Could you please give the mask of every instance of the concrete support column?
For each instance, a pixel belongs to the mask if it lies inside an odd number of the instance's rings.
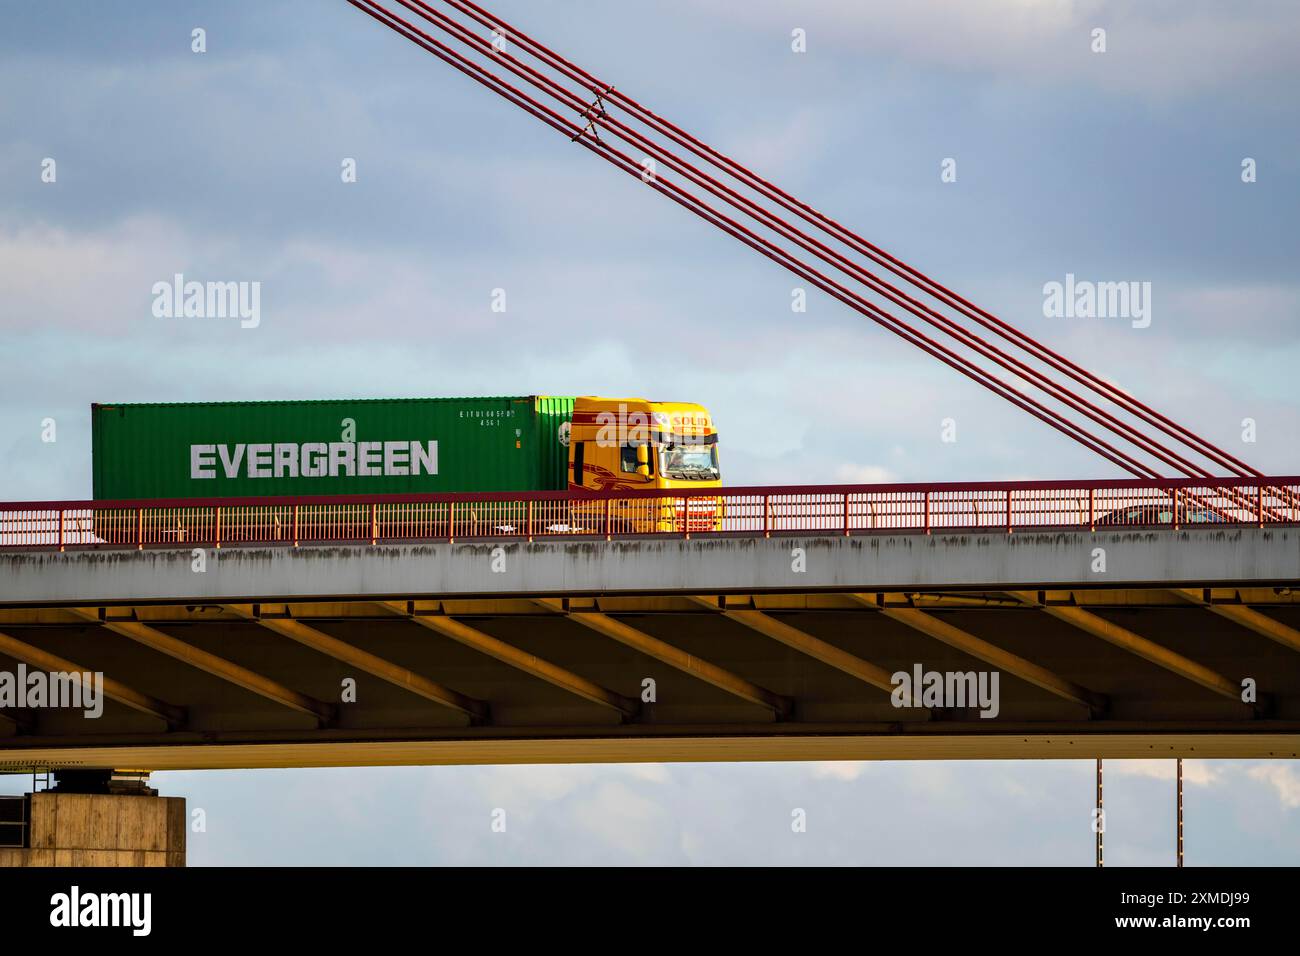
[[[97,786],[98,776],[55,773],[59,784],[52,789],[0,800],[0,863],[0,867],[185,867],[187,819],[184,797],[160,797],[146,787]],[[106,772],[101,775],[105,781],[118,779]]]

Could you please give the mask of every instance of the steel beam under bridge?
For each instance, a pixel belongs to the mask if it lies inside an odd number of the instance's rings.
[[[675,593],[560,594],[544,597],[336,597],[328,601],[270,600],[263,592],[250,601],[163,600],[0,605],[0,629],[24,660],[68,661],[185,714],[170,724],[109,694],[99,719],[65,708],[10,706],[0,728],[0,772],[63,767],[186,768],[444,763],[1057,757],[1294,757],[1300,754],[1300,651],[1279,637],[1300,629],[1300,599],[1292,584],[1081,588],[859,588]],[[979,701],[917,700],[900,707],[882,677],[920,669],[927,674],[1000,674],[995,714]],[[212,657],[331,708],[333,719],[324,723],[203,665]],[[125,631],[166,633],[193,652],[167,654]],[[20,662],[0,648],[0,671],[13,671]],[[1251,685],[1239,701],[1224,688]],[[1124,642],[1106,639],[1098,630],[1130,635]]]

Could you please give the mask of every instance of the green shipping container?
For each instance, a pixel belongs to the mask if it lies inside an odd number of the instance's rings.
[[[556,490],[567,488],[567,436],[574,403],[572,396],[389,399],[92,405],[93,497],[98,500]]]

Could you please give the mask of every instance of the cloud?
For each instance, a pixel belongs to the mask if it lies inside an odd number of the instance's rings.
[[[648,764],[578,765],[526,765],[490,767],[481,772],[483,793],[487,799],[503,806],[522,797],[533,802],[552,803],[562,801],[589,788],[596,783],[612,779],[632,781],[639,787],[664,784],[670,780],[670,771],[665,765]]]
[[[746,163],[769,180],[804,172],[810,162],[823,154],[840,124],[835,112],[829,105],[799,108],[776,124],[746,125],[731,128],[717,145],[722,152],[730,156],[743,157]]]
[[[191,836],[191,864],[442,864],[589,865],[593,863],[660,865],[775,864],[953,865],[957,864],[1090,865],[1092,845],[1086,823],[1092,800],[1092,761],[830,762],[808,763],[375,768],[154,774],[153,785],[208,811],[208,833]],[[1213,799],[1197,798],[1197,862],[1294,863],[1300,815],[1270,815],[1260,827],[1260,783],[1281,784],[1295,808],[1296,778],[1288,762],[1260,763],[1238,773],[1239,761],[1184,761],[1189,787],[1214,786]],[[1139,824],[1115,844],[1116,863],[1164,860],[1165,831]],[[1159,781],[1140,807],[1172,809],[1163,796],[1174,761],[1106,761],[1110,772]],[[0,777],[0,792],[23,792],[31,777]],[[807,810],[808,833],[792,834],[790,810]],[[507,809],[508,832],[495,834],[490,825],[494,807]],[[1123,786],[1113,796],[1119,809],[1135,791]]]
[[[1275,281],[1239,281],[1208,284],[1178,284],[1170,291],[1168,304],[1159,305],[1162,330],[1173,337],[1203,336],[1210,339],[1227,338],[1246,329],[1259,342],[1289,337],[1300,323],[1300,284]]]
[[[877,465],[845,463],[838,466],[834,472],[834,482],[848,484],[877,484],[890,483],[897,480],[894,474],[887,468]]]
[[[1290,71],[1294,65],[1294,37],[1300,26],[1300,10],[1293,4],[1275,0],[1225,5],[1204,0],[1152,0],[1137,4],[1116,0],[915,0],[903,4],[881,0],[807,0],[796,5],[785,0],[752,0],[741,7],[723,0],[696,0],[690,6],[751,30],[779,31],[787,38],[791,29],[801,27],[808,31],[808,58],[827,48],[834,53],[870,54],[912,64],[977,74],[989,80],[1026,80],[1063,86],[1074,83],[1162,98],[1182,98],[1224,86],[1257,84]],[[1092,30],[1107,30],[1107,52],[1092,53]]]
[[[1269,763],[1253,767],[1248,770],[1248,775],[1251,779],[1267,783],[1274,791],[1283,807],[1289,810],[1300,808],[1300,776],[1290,763]]]
[[[181,232],[172,224],[155,217],[138,216],[121,222],[111,229],[96,234],[40,223],[0,230],[0,286],[6,290],[0,307],[0,331],[59,328],[92,331],[108,336],[121,334],[123,322],[150,317],[151,284],[169,275],[168,266],[188,262],[188,256],[174,252],[184,241]]]
[[[843,781],[853,781],[859,779],[867,770],[870,765],[860,761],[821,761],[810,763],[809,768],[814,779],[827,779]]]
[[[649,858],[678,831],[678,825],[660,799],[660,794],[649,795],[620,781],[610,781],[602,784],[576,801],[570,811],[573,818],[587,835],[605,846],[619,851],[633,858]]]
[[[1257,762],[1245,771],[1247,778],[1269,785],[1285,810],[1300,807],[1300,775],[1290,762]],[[1240,777],[1231,773],[1232,763],[1187,759],[1183,763],[1185,785],[1223,790],[1233,785]],[[1176,761],[1171,759],[1149,759],[1145,760],[1106,760],[1104,772],[1121,776],[1146,778],[1174,783],[1176,776]]]
[[[1107,774],[1113,773],[1121,776],[1142,777],[1173,782],[1176,778],[1176,760],[1145,759],[1127,760],[1107,760],[1104,765],[1104,769]],[[1223,768],[1205,761],[1187,759],[1183,765],[1185,785],[1206,787],[1218,785],[1223,782]]]

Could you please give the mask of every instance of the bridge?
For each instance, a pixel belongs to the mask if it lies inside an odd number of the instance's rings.
[[[0,505],[0,668],[103,672],[106,705],[99,719],[50,708],[0,710],[0,768],[182,768],[524,762],[1052,757],[1295,757],[1300,748],[1300,478],[753,488],[605,496],[544,493],[353,499],[25,503]],[[997,705],[898,698],[896,674],[997,675]],[[630,516],[649,509],[677,514],[673,530],[636,533]]]

